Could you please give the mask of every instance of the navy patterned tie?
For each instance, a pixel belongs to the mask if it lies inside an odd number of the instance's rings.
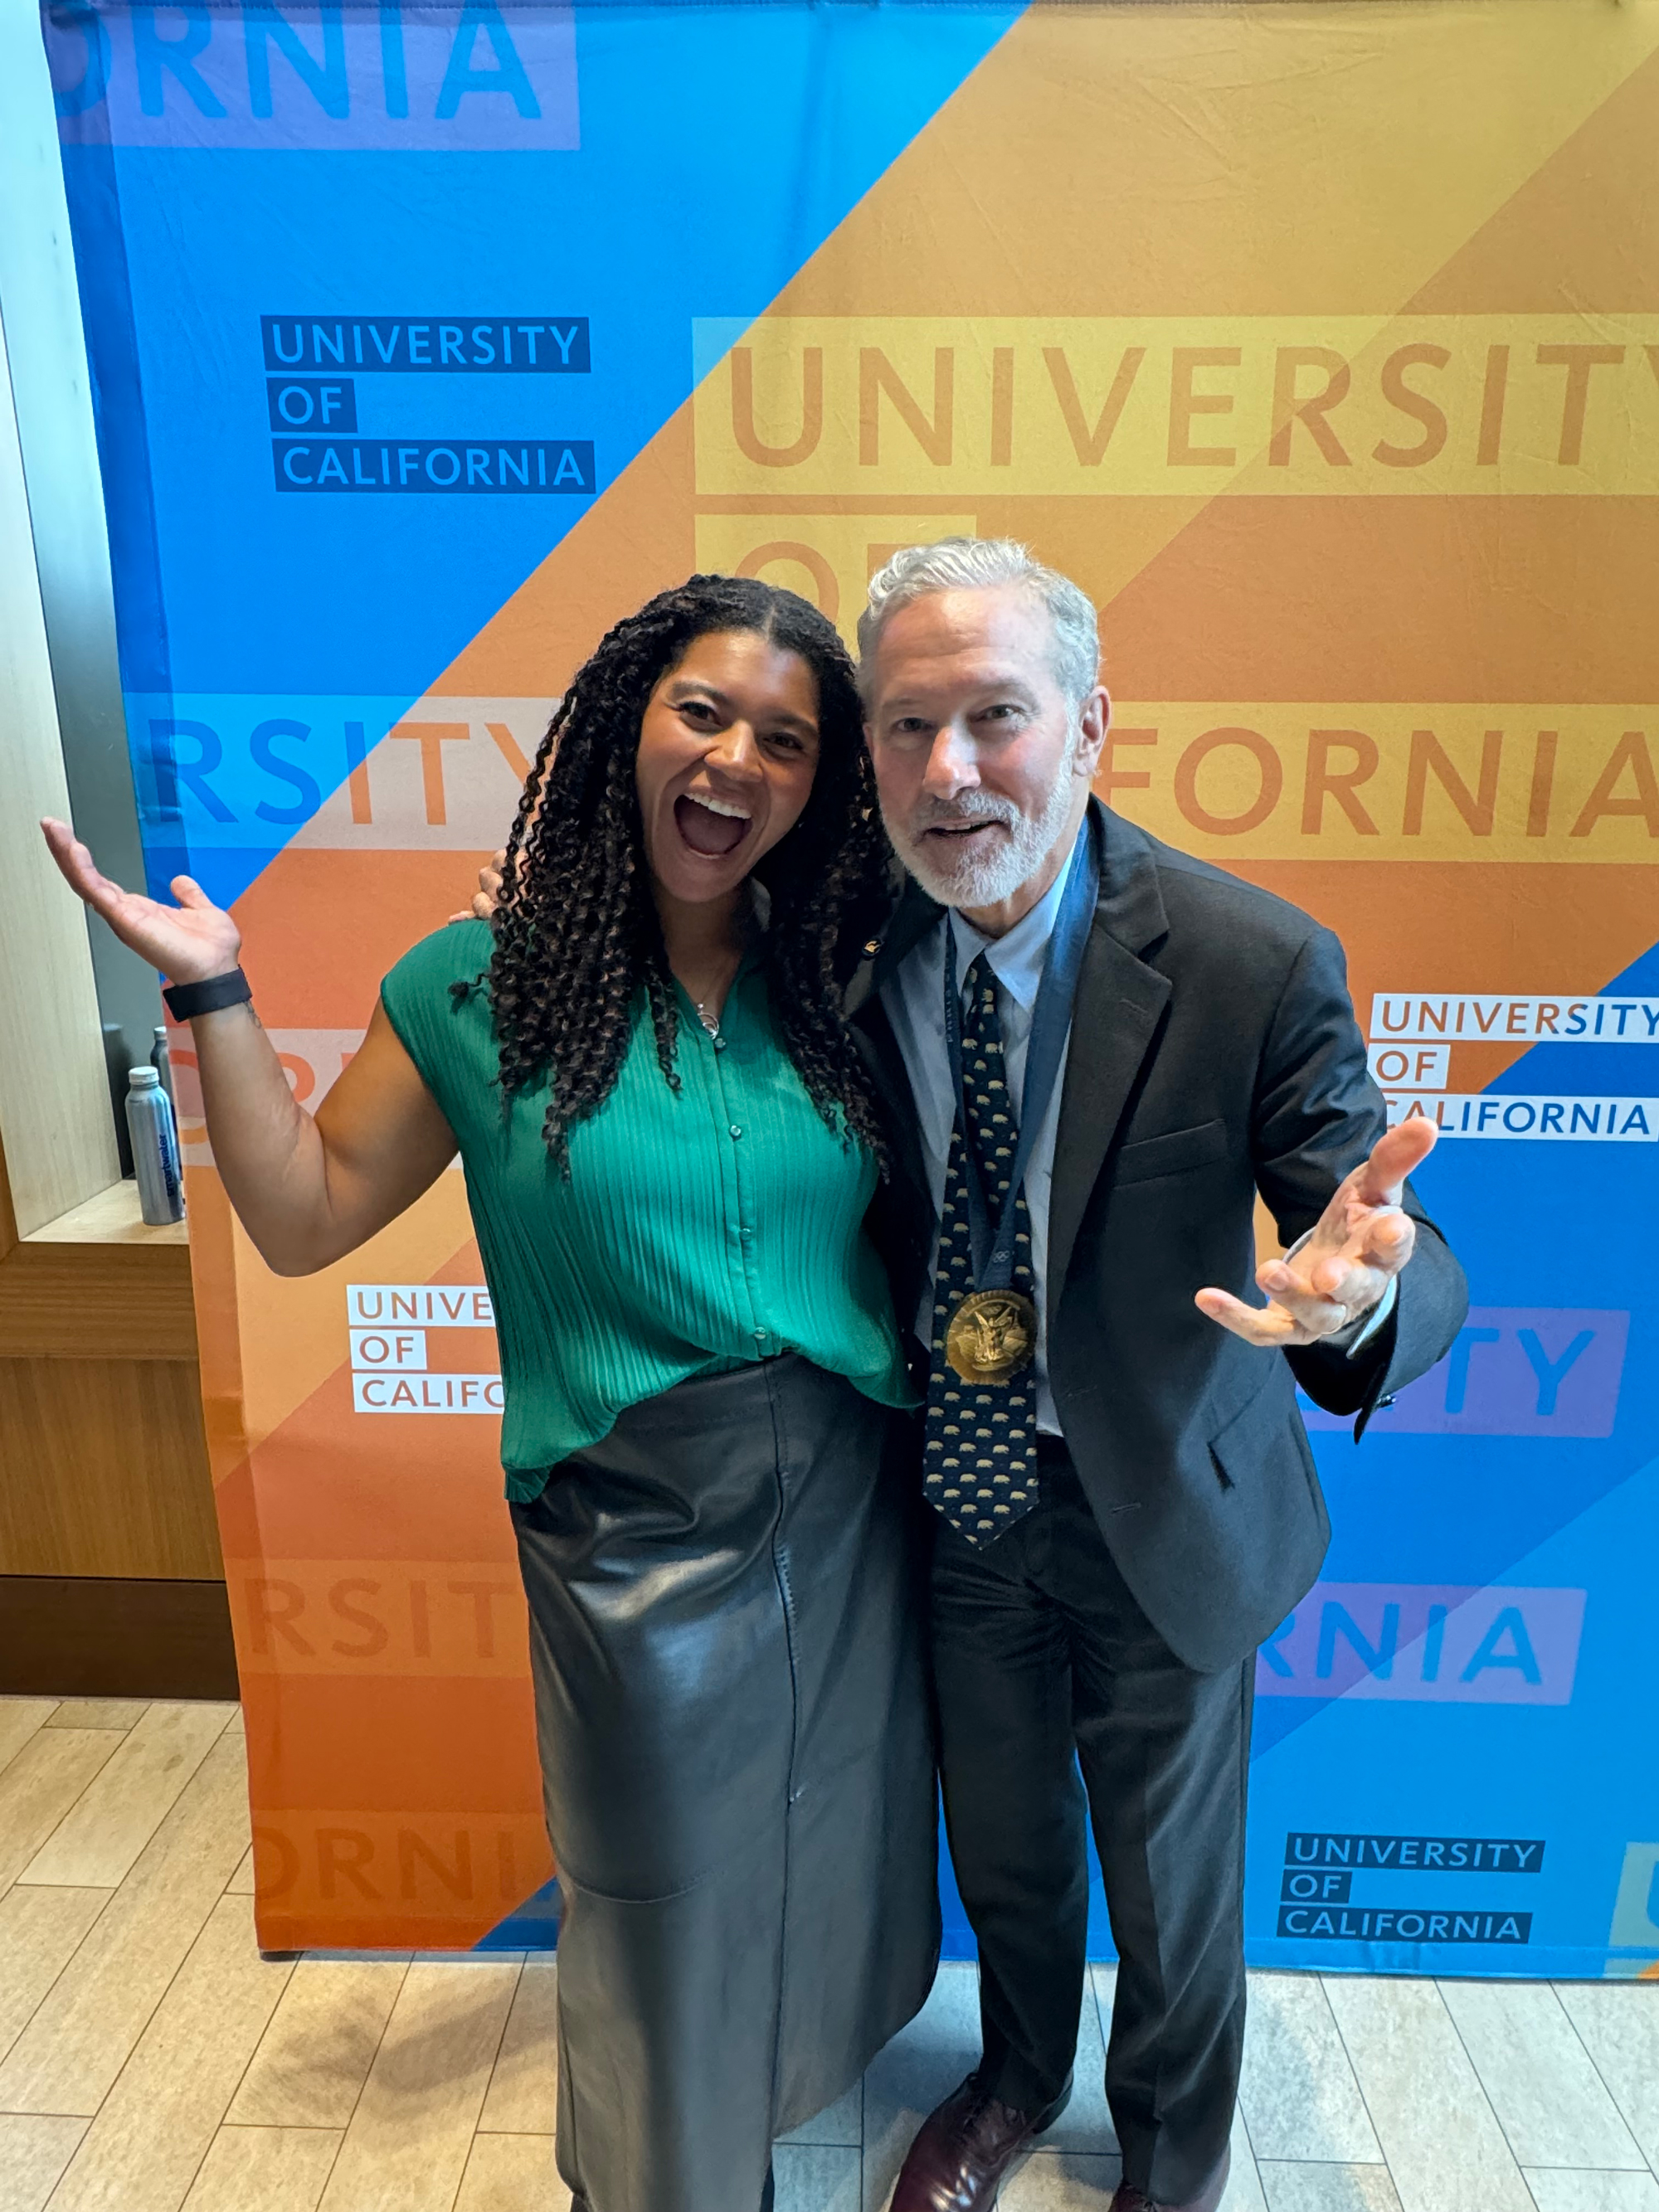
[[[931,1334],[931,1360],[924,1436],[924,1491],[928,1500],[970,1543],[992,1542],[1037,1503],[1036,1370],[1030,1364],[1004,1383],[965,1381],[947,1363],[944,1344],[950,1319],[963,1296],[975,1286],[968,1192],[963,1155],[963,1119],[976,1150],[988,1209],[994,1223],[1006,1199],[1018,1133],[1017,1116],[1006,1086],[994,972],[982,953],[969,969],[963,1030],[963,1101],[951,1141],[942,1213]],[[1023,1190],[1017,1199],[1012,1288],[1034,1296],[1029,1215]]]

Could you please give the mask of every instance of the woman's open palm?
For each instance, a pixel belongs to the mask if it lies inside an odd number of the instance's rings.
[[[236,968],[241,943],[239,929],[230,915],[214,905],[191,877],[174,877],[170,887],[178,905],[163,905],[142,894],[128,891],[100,872],[88,848],[64,822],[48,817],[41,824],[46,842],[63,876],[77,895],[105,920],[123,943],[175,983],[198,982]]]

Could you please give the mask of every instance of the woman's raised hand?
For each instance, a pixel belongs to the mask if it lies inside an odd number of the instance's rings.
[[[170,884],[177,906],[165,906],[142,894],[127,891],[99,871],[88,849],[64,822],[46,817],[40,824],[52,854],[70,887],[107,923],[123,943],[175,983],[194,983],[235,969],[242,940],[232,915],[214,905],[191,878],[179,875]]]

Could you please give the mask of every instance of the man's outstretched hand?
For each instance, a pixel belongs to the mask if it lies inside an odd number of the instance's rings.
[[[504,848],[495,853],[491,861],[479,870],[479,888],[468,908],[448,916],[450,922],[476,918],[489,921],[496,910],[503,879],[506,855]]]
[[[1419,1115],[1384,1133],[1364,1164],[1344,1179],[1314,1231],[1294,1255],[1267,1261],[1256,1272],[1255,1283],[1270,1298],[1267,1307],[1250,1306],[1223,1290],[1209,1287],[1196,1292],[1195,1303],[1204,1313],[1250,1343],[1267,1348],[1290,1348],[1315,1343],[1361,1318],[1375,1306],[1413,1255],[1415,1225],[1400,1206],[1405,1180],[1432,1148],[1437,1133],[1433,1124]]]

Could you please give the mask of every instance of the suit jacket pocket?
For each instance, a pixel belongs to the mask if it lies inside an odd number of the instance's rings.
[[[1124,1144],[1118,1156],[1113,1180],[1118,1186],[1185,1172],[1225,1158],[1228,1151],[1226,1124],[1219,1119]]]
[[[1285,1390],[1279,1378],[1269,1371],[1261,1386],[1208,1439],[1208,1448],[1217,1476],[1224,1490],[1233,1488],[1239,1481],[1249,1479],[1284,1436],[1288,1425],[1299,1430],[1300,1423],[1294,1419],[1294,1396]],[[1275,1363],[1279,1356],[1271,1352],[1257,1355]]]

